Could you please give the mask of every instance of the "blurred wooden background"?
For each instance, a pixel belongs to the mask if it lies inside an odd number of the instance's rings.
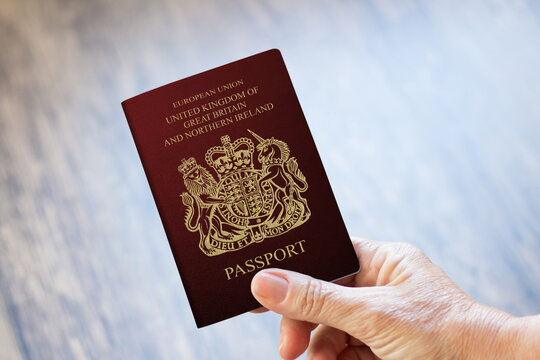
[[[412,242],[421,248],[474,298],[517,315],[540,314],[540,7],[535,1],[285,1],[1,0],[0,15],[0,359],[276,359],[279,317],[271,314],[247,314],[198,331],[195,325],[119,102],[143,91],[276,46],[282,51],[350,232],[379,240]]]

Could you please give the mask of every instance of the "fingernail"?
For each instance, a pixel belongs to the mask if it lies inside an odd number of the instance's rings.
[[[287,294],[288,287],[288,283],[286,279],[280,277],[268,272],[264,271],[265,272],[260,272],[255,276],[254,285],[254,290],[255,294],[261,297],[274,302],[278,303],[284,300]]]

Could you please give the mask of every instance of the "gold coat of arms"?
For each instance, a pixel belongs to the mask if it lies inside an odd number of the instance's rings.
[[[204,159],[217,175],[217,181],[208,169],[198,164],[195,158],[183,159],[177,169],[182,175],[187,192],[181,194],[182,203],[186,207],[185,224],[189,231],[199,233],[199,247],[206,255],[211,256],[241,249],[253,243],[283,234],[305,223],[310,218],[310,211],[306,200],[302,195],[308,188],[308,183],[299,168],[296,158],[291,157],[288,145],[283,141],[272,138],[264,138],[248,130],[258,143],[256,148],[250,138],[242,137],[233,142],[228,135],[221,137],[222,145],[213,147],[207,150]],[[260,168],[256,168],[253,159],[255,149]]]

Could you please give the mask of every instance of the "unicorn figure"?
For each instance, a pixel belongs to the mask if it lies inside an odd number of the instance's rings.
[[[310,213],[306,199],[300,195],[307,190],[308,186],[305,177],[299,168],[296,158],[290,156],[290,151],[288,145],[283,141],[273,138],[265,139],[248,129],[250,133],[259,143],[256,147],[258,154],[258,160],[262,165],[262,176],[259,180],[261,184],[266,181],[270,183],[275,190],[275,198],[282,208],[278,206],[271,217],[271,220],[276,220],[285,216],[285,213],[290,216],[298,205],[304,209],[300,222],[309,219]]]

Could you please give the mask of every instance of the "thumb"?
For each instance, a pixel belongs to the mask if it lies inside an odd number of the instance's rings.
[[[313,278],[296,272],[278,269],[268,269],[259,272],[255,275],[251,283],[251,290],[256,299],[266,308],[289,318],[320,324],[324,324],[350,333],[358,323],[365,307],[361,293],[363,289],[359,288],[349,288]]]

